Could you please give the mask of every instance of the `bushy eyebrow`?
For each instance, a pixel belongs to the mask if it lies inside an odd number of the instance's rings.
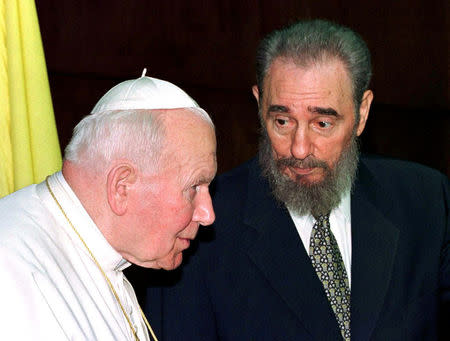
[[[204,174],[199,176],[195,181],[196,185],[201,185],[205,184],[209,185],[212,181],[214,178],[216,174],[216,172],[215,172],[211,174]]]
[[[268,108],[268,113],[274,112],[281,113],[289,113],[289,108],[285,106],[281,105],[270,105]]]
[[[308,111],[312,113],[323,115],[328,115],[338,117],[341,115],[334,109],[329,107],[328,108],[316,107],[308,106]]]
[[[203,177],[199,179],[195,182],[198,185],[208,184],[211,183],[212,179],[211,178]]]

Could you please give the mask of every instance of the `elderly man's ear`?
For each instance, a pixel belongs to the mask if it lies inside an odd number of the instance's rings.
[[[115,214],[120,216],[126,213],[129,199],[131,186],[136,182],[136,176],[137,176],[135,167],[131,164],[127,163],[121,163],[112,167],[109,171],[107,177],[107,197],[109,205],[111,209]]]

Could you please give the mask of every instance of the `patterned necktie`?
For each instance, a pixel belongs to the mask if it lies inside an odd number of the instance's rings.
[[[350,341],[350,292],[348,279],[340,251],[334,236],[330,229],[329,214],[316,217],[316,222],[313,227],[310,242],[310,258],[317,274],[322,283],[331,306],[338,322],[344,340]]]

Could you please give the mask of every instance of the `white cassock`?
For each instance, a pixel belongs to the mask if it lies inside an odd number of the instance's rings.
[[[31,185],[0,200],[0,340],[134,340],[131,330],[109,286],[84,246],[65,218],[44,183]],[[49,184],[59,203],[102,267],[115,289],[136,330],[140,340],[149,340],[148,333],[143,322],[133,288],[125,278],[122,270],[130,265],[111,247],[87,213],[65,180],[61,172],[48,177]]]

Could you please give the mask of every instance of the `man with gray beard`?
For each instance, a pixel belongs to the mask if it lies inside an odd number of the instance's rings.
[[[210,240],[201,240],[195,252],[171,285],[147,286],[147,312],[151,316],[163,316],[157,327],[164,340],[434,340],[447,338],[450,312],[450,247],[448,178],[436,171],[413,163],[376,157],[359,156],[358,139],[366,125],[373,96],[369,86],[371,75],[370,53],[362,38],[348,28],[325,21],[314,20],[299,22],[266,36],[257,52],[257,83],[252,90],[258,103],[262,132],[258,157],[219,177],[213,189],[213,202],[217,219]]]

